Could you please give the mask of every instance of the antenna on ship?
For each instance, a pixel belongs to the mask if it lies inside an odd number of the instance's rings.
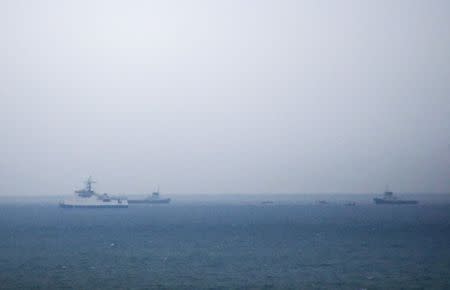
[[[153,192],[152,195],[153,198],[158,198],[159,196],[159,185],[157,185],[156,191]]]
[[[394,192],[390,191],[389,186],[387,183],[385,193],[384,192],[385,197],[393,198],[391,197],[393,197],[393,193]]]

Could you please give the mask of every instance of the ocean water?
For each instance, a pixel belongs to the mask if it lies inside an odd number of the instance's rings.
[[[308,199],[300,200],[285,198],[268,205],[261,205],[260,200],[266,197],[244,199],[212,199],[202,202],[176,201],[172,204],[155,206],[141,205],[131,206],[127,209],[62,209],[50,200],[39,202],[9,202],[0,204],[0,289],[263,289],[450,289],[450,204],[445,202],[426,202],[416,206],[377,206],[370,204],[370,198],[364,198],[354,207],[343,206],[342,201],[352,197],[337,199],[327,205],[316,205]]]

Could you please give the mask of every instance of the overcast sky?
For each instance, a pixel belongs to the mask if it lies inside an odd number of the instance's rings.
[[[362,193],[381,192],[388,183],[395,192],[450,192],[450,1],[211,1],[92,1],[36,1],[0,0],[0,195],[41,195],[70,194],[90,174],[97,180],[98,191],[116,193],[146,193],[159,183],[164,193],[305,193],[328,192]]]

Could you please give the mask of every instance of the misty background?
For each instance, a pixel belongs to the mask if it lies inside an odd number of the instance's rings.
[[[115,1],[33,1],[1,0],[0,9],[0,195],[53,195],[70,194],[90,174],[97,180],[99,192],[149,193],[158,183],[164,193],[300,193],[331,192],[358,193],[381,192],[388,183],[395,192],[450,192],[450,5],[448,1]]]

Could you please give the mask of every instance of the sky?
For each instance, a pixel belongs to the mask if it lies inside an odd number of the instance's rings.
[[[221,1],[57,0],[46,1],[0,0],[0,195],[54,195],[71,194],[90,174],[97,180],[97,191],[115,193],[149,193],[159,184],[162,192],[179,194],[200,193],[362,193],[383,192],[387,183],[395,192],[450,192],[450,1],[333,1],[237,0]]]

